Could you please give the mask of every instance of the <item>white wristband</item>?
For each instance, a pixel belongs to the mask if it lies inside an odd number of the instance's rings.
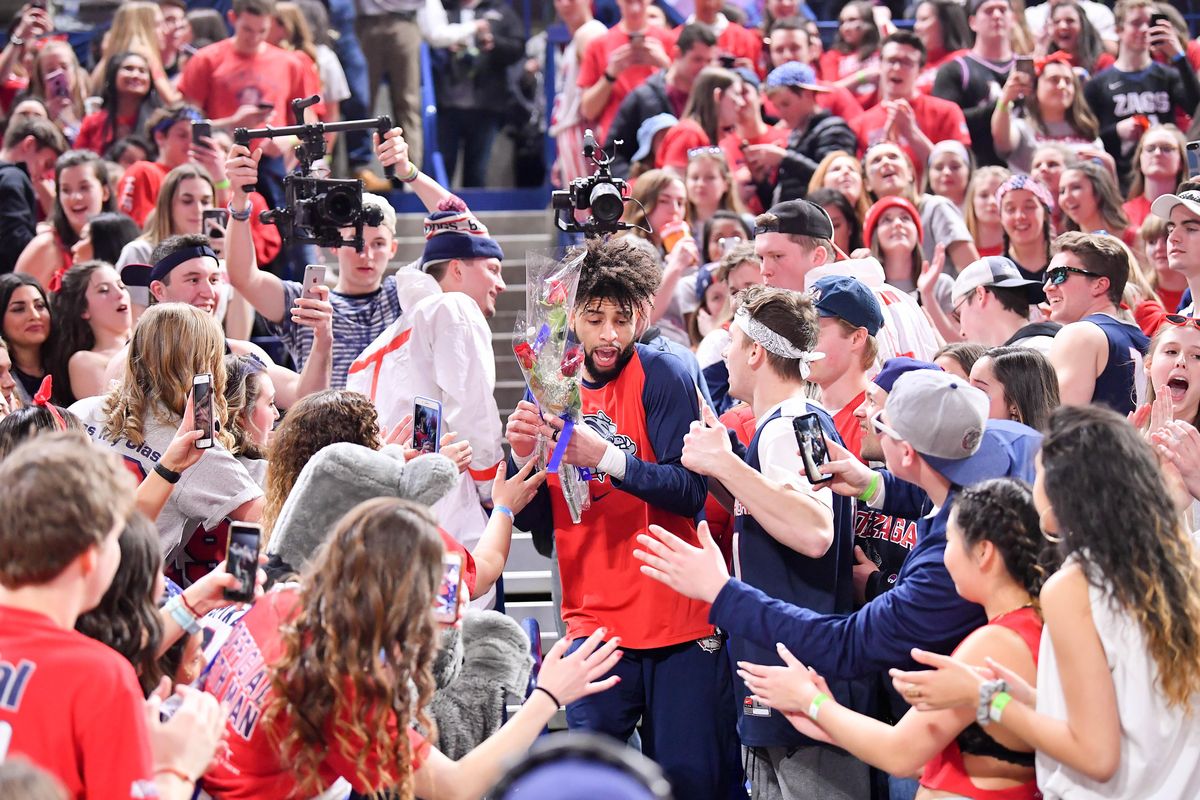
[[[606,445],[605,451],[597,466],[598,471],[606,473],[617,480],[623,480],[626,473],[627,462],[625,453],[611,442]]]

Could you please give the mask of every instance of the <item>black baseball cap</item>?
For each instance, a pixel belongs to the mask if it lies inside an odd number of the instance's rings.
[[[833,224],[827,212],[820,206],[805,200],[790,200],[773,205],[767,213],[777,218],[770,224],[756,224],[754,234],[773,232],[807,236],[831,240],[835,237]]]

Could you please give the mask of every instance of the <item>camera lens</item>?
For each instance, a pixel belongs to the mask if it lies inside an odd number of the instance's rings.
[[[623,213],[624,204],[620,191],[617,187],[610,183],[599,183],[592,190],[590,196],[590,204],[595,220],[604,223],[614,223],[619,220]]]
[[[358,187],[343,186],[330,187],[318,200],[318,216],[323,222],[335,227],[345,227],[352,226],[357,219],[361,204]]]

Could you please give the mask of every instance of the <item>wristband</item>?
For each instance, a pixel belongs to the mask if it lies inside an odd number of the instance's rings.
[[[19,37],[15,36],[10,36],[8,39],[8,43],[16,47],[23,47],[25,44],[25,40]]]
[[[604,79],[609,83],[614,83],[617,81],[617,77],[611,76],[606,70],[603,74]]]
[[[858,497],[859,500],[868,503],[876,497],[881,482],[881,478],[879,472],[873,472],[872,477],[867,487]]]
[[[178,596],[182,605],[186,608],[188,612],[198,619],[203,616],[189,603],[185,595],[181,592]]]
[[[181,595],[176,595],[163,606],[163,610],[190,636],[200,632],[201,628],[196,617],[187,609],[181,599]]]
[[[177,484],[181,477],[181,473],[169,469],[160,462],[155,464],[153,471],[170,484]]]
[[[397,176],[397,180],[403,183],[410,183],[416,180],[420,173],[415,164],[410,162],[409,172],[402,176]]]
[[[865,70],[860,70],[855,74],[855,79],[856,85],[861,85],[867,82],[867,74]]]
[[[181,770],[173,767],[159,767],[154,770],[154,775],[165,774],[175,777],[189,784],[194,783],[194,780]]]
[[[822,704],[831,699],[829,695],[821,691],[813,698],[807,711],[807,715],[811,720],[816,721],[818,716],[819,710]]]
[[[213,184],[215,190],[221,191],[223,190],[227,190],[231,188],[231,184],[230,179],[226,178],[222,180]]]
[[[561,707],[563,705],[553,693],[539,685],[534,687],[534,691],[541,691],[553,702],[556,708]]]
[[[1012,696],[1005,691],[1000,691],[993,699],[991,703],[989,716],[991,722],[999,723],[1003,712],[1005,708],[1012,700]]]
[[[500,513],[506,515],[511,521],[515,522],[515,514],[510,508],[504,505],[497,505],[493,507],[493,515]]]
[[[979,699],[976,716],[976,720],[980,727],[986,727],[990,722],[989,709],[993,700],[998,694],[1007,690],[1006,682],[1002,680],[990,680],[981,684],[979,690]]]
[[[232,203],[227,207],[231,218],[236,221],[243,222],[248,221],[252,213],[252,205],[247,197],[247,204],[244,210],[240,211],[235,210]]]

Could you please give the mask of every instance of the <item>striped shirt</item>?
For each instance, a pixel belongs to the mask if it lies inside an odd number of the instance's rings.
[[[401,315],[401,309],[394,276],[387,276],[376,291],[360,295],[350,295],[332,291],[328,297],[333,309],[333,342],[331,387],[340,389],[345,387],[349,367],[359,355],[390,325]],[[312,349],[313,329],[292,323],[290,313],[286,313],[281,321],[267,325],[269,331],[280,338],[294,361],[298,372],[302,370]],[[303,291],[302,283],[292,281],[283,281],[285,309],[290,310]]]

